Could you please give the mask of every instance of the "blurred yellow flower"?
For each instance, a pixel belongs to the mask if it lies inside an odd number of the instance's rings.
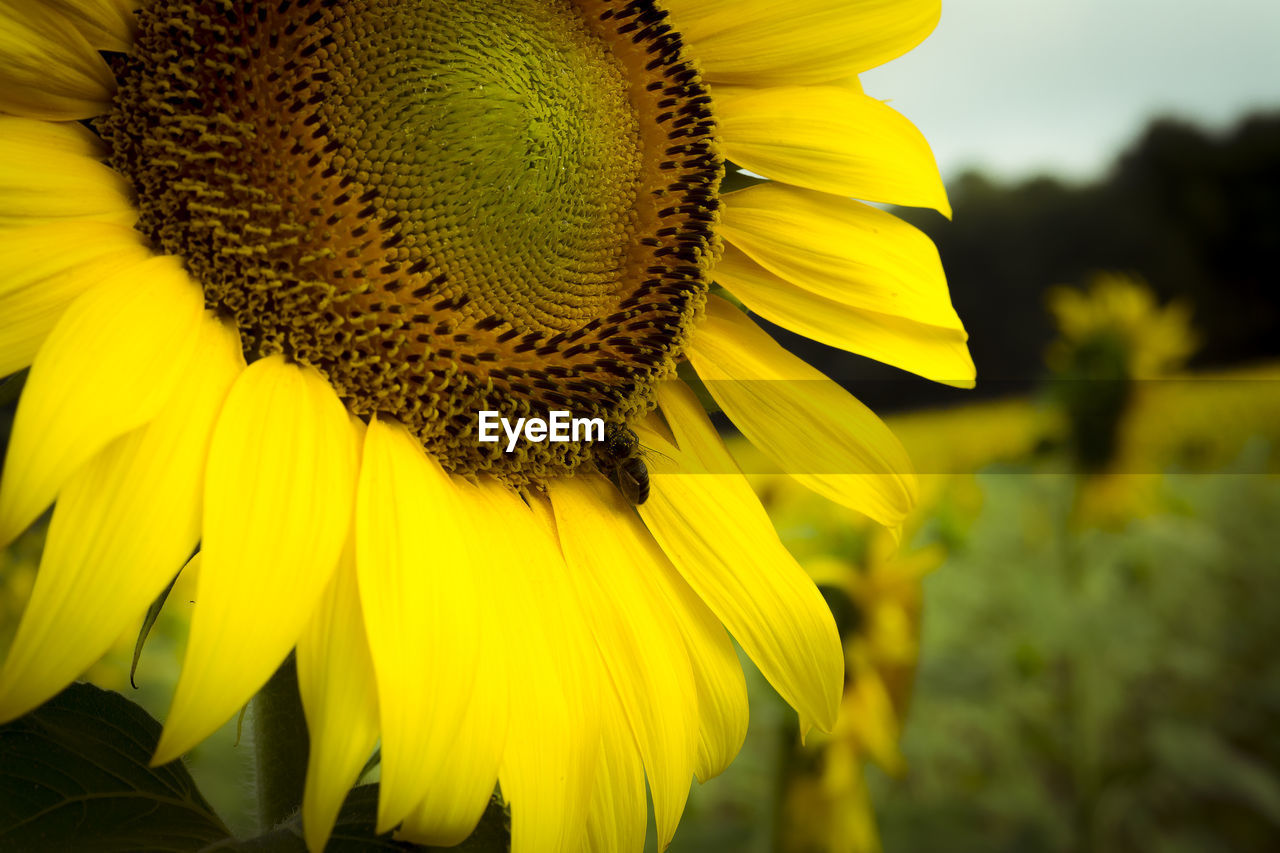
[[[1086,475],[1079,483],[1076,507],[1077,520],[1091,523],[1116,524],[1148,511],[1157,501],[1160,458],[1157,449],[1134,433],[1135,427],[1146,420],[1142,411],[1161,384],[1156,381],[1181,367],[1196,347],[1188,307],[1178,302],[1160,307],[1150,287],[1138,278],[1112,273],[1095,275],[1087,291],[1057,287],[1048,295],[1048,304],[1060,331],[1045,357],[1054,373],[1053,390],[1064,408],[1074,459]]]
[[[899,747],[919,654],[923,577],[941,564],[945,552],[937,545],[902,553],[891,533],[877,528],[865,527],[862,553],[854,559],[827,554],[805,561],[805,568],[830,601],[840,629],[846,658],[846,681],[836,728],[830,733],[811,736],[805,746],[813,767],[788,781],[786,849],[795,853],[821,850],[830,853],[873,853],[880,848],[862,769],[867,760],[898,776],[907,769]]]
[[[1123,358],[1125,375],[1133,379],[1148,379],[1163,376],[1181,367],[1195,350],[1196,338],[1191,326],[1189,306],[1177,301],[1161,307],[1149,285],[1140,278],[1116,273],[1098,273],[1085,290],[1068,287],[1053,288],[1047,296],[1048,305],[1058,327],[1059,337],[1052,345],[1047,356],[1048,365],[1059,373],[1070,368],[1074,353],[1104,340],[1118,346]]]

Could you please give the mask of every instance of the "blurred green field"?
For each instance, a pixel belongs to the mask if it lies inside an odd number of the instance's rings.
[[[1243,447],[1238,458],[1215,474],[1171,474],[1148,484],[1159,507],[1115,529],[1074,529],[1070,521],[1079,486],[1072,478],[1008,466],[994,467],[978,477],[984,506],[968,535],[927,585],[920,671],[903,747],[911,769],[900,781],[873,776],[873,797],[887,850],[1124,850],[1272,850],[1280,839],[1280,745],[1273,724],[1280,707],[1280,608],[1273,593],[1280,571],[1273,527],[1280,516],[1280,480],[1254,473],[1271,448],[1259,440]]]
[[[759,678],[753,679],[753,725],[744,754],[722,779],[697,791],[673,850],[950,851],[1227,851],[1280,849],[1280,661],[1280,603],[1274,593],[1280,574],[1275,530],[1280,514],[1280,364],[1140,383],[1120,425],[1116,460],[1108,474],[1073,474],[1062,412],[1048,396],[994,402],[888,418],[921,470],[922,505],[894,561],[939,548],[946,554],[922,582],[918,672],[900,707],[902,765],[885,768],[866,746],[835,741],[798,747],[793,722]],[[865,525],[807,494],[780,474],[756,478],[782,536],[806,566],[834,558],[867,572]],[[831,783],[834,762],[862,766],[866,785]]]
[[[887,850],[977,850],[1264,850],[1280,845],[1280,742],[1273,725],[1280,707],[1280,604],[1273,593],[1280,574],[1275,526],[1280,517],[1280,395],[1275,364],[1143,384],[1122,426],[1116,471],[1089,477],[1062,474],[1049,454],[1024,446],[1019,455],[973,470],[982,505],[970,526],[951,537],[947,562],[926,584],[921,659],[913,707],[902,746],[912,771],[897,781],[872,774],[873,799]],[[908,442],[929,432],[927,415],[899,429]],[[983,434],[975,412],[970,434]]]

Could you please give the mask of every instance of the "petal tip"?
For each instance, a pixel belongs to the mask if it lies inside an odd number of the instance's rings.
[[[149,762],[149,767],[158,768],[180,758],[185,751],[175,742],[175,738],[170,733],[170,729],[167,725],[162,732],[161,737]]]

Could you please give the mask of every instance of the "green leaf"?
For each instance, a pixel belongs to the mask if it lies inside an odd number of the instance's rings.
[[[249,840],[235,840],[199,791],[181,760],[155,769],[147,766],[160,733],[160,725],[139,707],[118,694],[86,684],[75,684],[35,711],[0,728],[0,851],[109,853],[307,853],[297,813],[271,832]],[[344,803],[325,853],[403,853],[438,850],[393,840],[392,834],[378,836],[375,831],[378,785],[355,787]],[[452,850],[461,853],[505,853],[509,848],[509,818],[496,794],[472,836]]]
[[[28,368],[0,379],[0,406],[6,406],[16,402],[19,398],[24,387],[28,372]]]
[[[507,853],[510,843],[509,820],[499,798],[494,795],[472,836],[453,848],[427,847],[394,840],[392,833],[379,836],[375,834],[378,786],[372,784],[358,787],[350,792],[340,812],[325,853],[429,853],[433,851],[460,853]],[[297,814],[273,831],[246,841],[224,841],[205,848],[201,853],[307,853]]]
[[[0,727],[0,850],[42,851],[71,850],[98,853],[152,851],[196,851],[230,834],[201,794],[180,760],[155,769],[148,765],[162,727],[143,710],[118,694],[86,684],[75,684],[30,714]]]

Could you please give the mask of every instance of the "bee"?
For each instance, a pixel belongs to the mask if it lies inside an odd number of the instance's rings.
[[[639,506],[648,499],[650,491],[649,473],[642,456],[642,449],[634,431],[627,427],[607,422],[605,426],[604,440],[596,445],[596,464],[599,470],[613,483],[632,505]]]

